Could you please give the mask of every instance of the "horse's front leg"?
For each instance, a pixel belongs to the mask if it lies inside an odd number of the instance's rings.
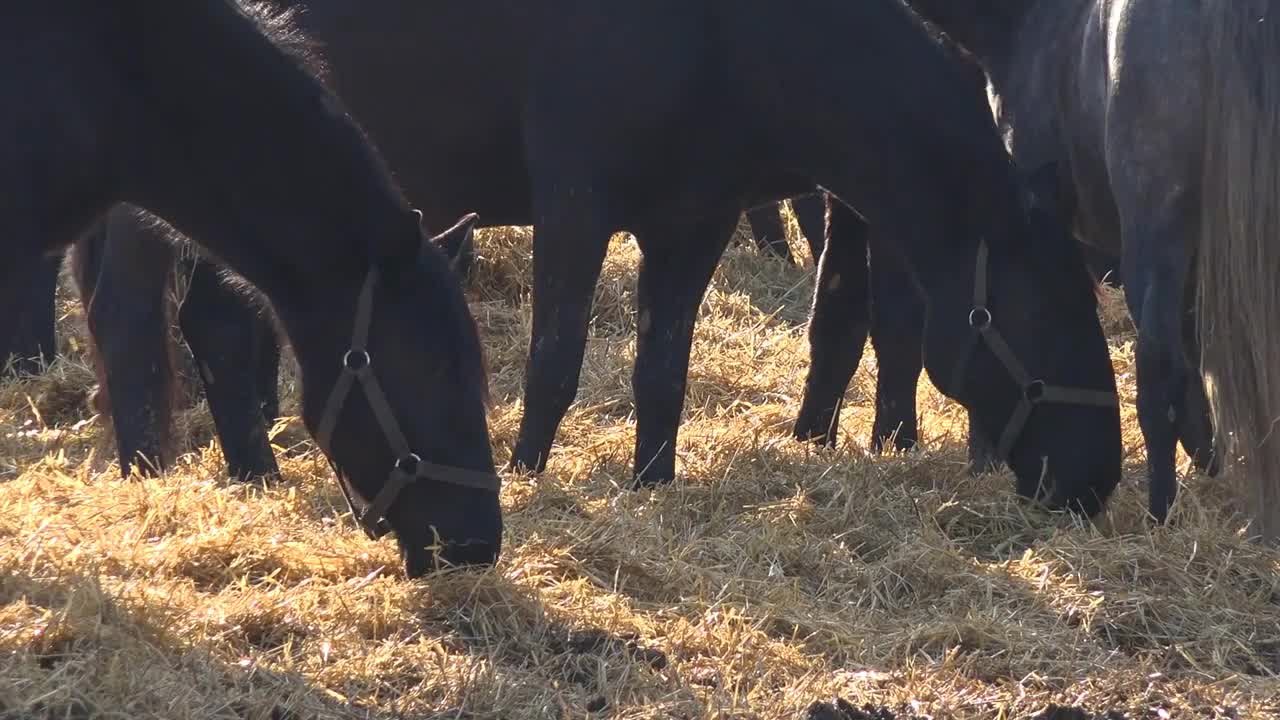
[[[795,438],[831,447],[836,445],[839,412],[844,394],[859,364],[865,347],[870,321],[870,300],[868,286],[867,226],[859,216],[837,201],[831,209],[830,239],[821,256],[809,329],[810,363],[802,404],[794,430]],[[917,341],[916,350],[919,356],[920,345]]]
[[[172,459],[171,420],[174,375],[169,344],[168,290],[173,264],[172,251],[163,233],[138,217],[134,208],[119,206],[109,214],[106,221],[77,241],[72,258],[73,271],[86,312],[96,368],[100,383],[94,403],[99,412],[111,411],[121,470],[126,478],[134,468],[147,475],[164,469]]]
[[[269,441],[266,415],[279,412],[275,387],[259,386],[260,382],[275,383],[279,355],[269,318],[244,296],[222,282],[218,268],[206,259],[198,258],[192,264],[188,291],[179,311],[179,321],[183,336],[194,357],[230,476],[237,481],[279,477],[279,470]]]
[[[643,255],[637,285],[637,345],[633,384],[637,421],[634,471],[637,484],[652,485],[674,479],[677,435],[684,402],[690,353],[697,312],[713,273],[733,232],[736,213],[732,208],[708,212],[687,224],[641,228],[637,236]]]
[[[533,241],[532,331],[524,387],[524,408],[518,439],[509,465],[515,469],[536,472],[544,471],[558,427],[576,395],[584,355],[593,295],[615,225],[602,210],[608,205],[602,193],[576,193],[571,197],[545,196],[534,199],[536,223]],[[581,187],[592,187],[592,183],[582,183]]]

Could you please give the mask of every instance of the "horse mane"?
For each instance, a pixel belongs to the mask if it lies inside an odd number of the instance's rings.
[[[283,8],[265,0],[236,0],[235,4],[242,13],[257,26],[260,32],[299,63],[303,68],[323,82],[328,82],[329,69],[322,51],[322,44],[304,32],[296,21],[301,12],[299,8]]]
[[[920,22],[921,26],[939,42],[969,62],[981,66],[981,54],[992,49],[1006,33],[1009,24],[1026,11],[1032,0],[900,0]]]
[[[446,320],[460,320],[465,318],[466,322],[459,322],[455,329],[461,340],[469,345],[479,359],[477,367],[463,367],[459,370],[469,377],[480,388],[482,404],[487,410],[492,409],[492,400],[489,382],[489,369],[485,347],[479,336],[479,328],[473,314],[469,311],[465,294],[462,289],[462,284],[455,271],[441,250],[428,241],[419,256],[419,263],[431,283],[438,287],[448,288],[446,306],[437,307],[432,314]]]

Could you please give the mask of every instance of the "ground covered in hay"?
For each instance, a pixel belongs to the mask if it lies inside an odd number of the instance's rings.
[[[879,460],[866,455],[874,363],[868,356],[848,396],[839,451],[821,453],[789,439],[807,362],[805,320],[813,273],[731,249],[701,310],[680,449],[682,481],[651,493],[622,490],[634,441],[628,373],[633,352],[634,244],[619,236],[604,274],[579,397],[545,477],[507,477],[503,497],[507,526],[504,558],[492,572],[450,572],[410,583],[401,577],[392,541],[370,542],[353,526],[326,465],[293,418],[277,427],[285,481],[267,489],[227,483],[205,409],[198,402],[178,420],[189,454],[163,479],[120,481],[108,423],[85,409],[93,374],[84,367],[82,317],[70,299],[63,302],[67,356],[48,376],[0,388],[0,717],[5,718],[583,718],[913,718],[1269,717],[1280,713],[1280,557],[1248,543],[1224,481],[1189,477],[1171,529],[1150,530],[1144,523],[1143,449],[1134,416],[1132,335],[1115,296],[1105,308],[1125,405],[1129,472],[1105,522],[1090,528],[1027,508],[1011,497],[1008,475],[969,479],[963,467],[964,414],[926,385],[920,399],[927,452]],[[501,461],[514,439],[529,321],[528,232],[484,232],[472,301],[486,340],[497,401],[490,421]]]

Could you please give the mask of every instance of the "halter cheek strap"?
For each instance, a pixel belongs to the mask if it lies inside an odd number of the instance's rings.
[[[378,539],[392,531],[384,516],[404,488],[417,481],[437,481],[461,487],[496,493],[500,492],[500,478],[493,473],[427,462],[411,450],[384,392],[373,370],[373,360],[366,346],[372,319],[373,295],[378,277],[376,267],[370,267],[358,299],[351,345],[342,358],[342,370],[328,398],[315,437],[318,444],[327,454],[331,454],[331,440],[346,400],[356,386],[360,387],[396,459],[383,486],[371,501],[366,501],[331,461],[341,489],[354,517],[370,539]]]
[[[1006,460],[1023,432],[1035,407],[1044,403],[1110,408],[1118,407],[1118,397],[1115,392],[1055,386],[1031,376],[994,325],[994,318],[988,306],[988,247],[984,239],[979,244],[976,261],[973,303],[967,320],[973,331],[953,375],[953,388],[963,387],[969,364],[978,347],[984,344],[1000,363],[1021,391],[1018,403],[1006,424],[997,444],[998,457]]]

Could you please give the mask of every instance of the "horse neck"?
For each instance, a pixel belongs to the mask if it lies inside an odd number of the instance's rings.
[[[279,304],[283,300],[314,304],[339,286],[356,287],[373,261],[406,253],[420,236],[416,222],[377,155],[334,97],[233,7],[224,3],[138,2],[153,10],[139,19],[136,77],[142,78],[131,99],[136,105],[135,161],[125,181],[126,200],[150,209],[202,244]]]

